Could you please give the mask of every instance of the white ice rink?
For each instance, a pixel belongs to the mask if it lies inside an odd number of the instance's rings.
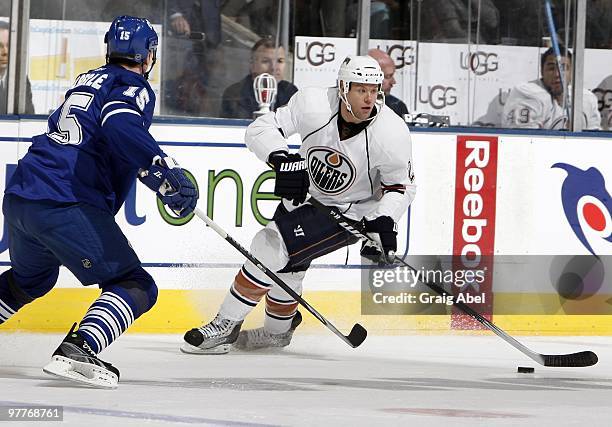
[[[125,335],[102,354],[102,358],[115,364],[123,374],[117,390],[96,390],[48,377],[41,370],[62,336],[0,333],[0,405],[60,405],[64,407],[64,422],[29,424],[30,425],[118,426],[163,425],[256,425],[445,426],[612,426],[612,343],[610,337],[518,337],[536,352],[547,353],[594,350],[601,361],[591,368],[546,368],[539,366],[495,336],[435,336],[369,337],[359,349],[352,349],[323,330],[321,335],[296,335],[291,346],[283,350],[211,356],[184,355],[178,351],[181,336]],[[517,366],[535,366],[535,374],[517,374]]]

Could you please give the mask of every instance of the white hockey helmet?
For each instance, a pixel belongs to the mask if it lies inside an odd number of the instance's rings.
[[[379,89],[375,106],[378,114],[384,103],[384,93],[382,90],[382,83],[384,79],[384,75],[378,62],[373,58],[369,56],[362,56],[348,55],[340,66],[338,74],[338,81],[339,97],[345,104],[349,112],[355,117],[347,97],[350,87],[350,83],[377,84]]]

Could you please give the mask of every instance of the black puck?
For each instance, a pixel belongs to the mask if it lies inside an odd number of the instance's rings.
[[[532,367],[527,367],[519,366],[517,372],[520,373],[534,373],[535,369]]]

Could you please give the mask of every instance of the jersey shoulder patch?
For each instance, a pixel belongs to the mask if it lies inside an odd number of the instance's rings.
[[[155,101],[155,95],[152,89],[146,80],[137,74],[125,69],[117,69],[120,67],[113,67],[114,75],[113,84],[102,106],[102,123],[109,117],[109,113],[117,114],[122,113],[137,114],[143,117],[145,123],[150,124],[152,118]]]

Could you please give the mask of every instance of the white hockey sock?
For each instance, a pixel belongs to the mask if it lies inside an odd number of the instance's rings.
[[[234,281],[220,308],[219,313],[221,317],[237,321],[243,320],[248,315],[270,288],[268,284],[258,279],[250,273],[251,269],[246,265],[241,268],[236,276]]]
[[[266,297],[266,314],[264,322],[264,327],[266,331],[275,334],[285,333],[290,329],[291,323],[297,309],[298,303],[294,300],[291,299],[287,300],[282,300],[275,298],[268,294]]]
[[[266,314],[264,322],[264,327],[267,332],[274,334],[286,333],[290,328],[292,320],[297,310],[298,304],[288,293],[278,286],[274,284],[266,296]],[[306,271],[294,273],[278,273],[279,277],[300,296],[302,292],[302,284]]]
[[[290,329],[293,317],[287,319],[283,319],[271,317],[267,312],[264,321],[264,327],[265,331],[271,334],[281,334],[286,332]]]

